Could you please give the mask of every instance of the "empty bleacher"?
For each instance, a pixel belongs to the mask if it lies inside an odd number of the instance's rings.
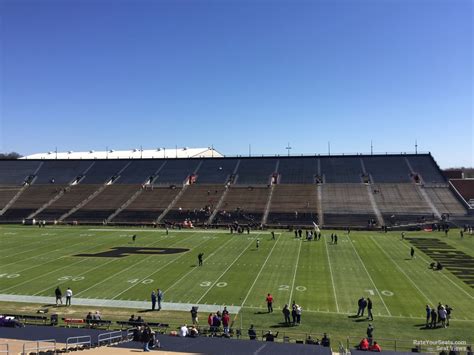
[[[113,177],[118,175],[119,173],[131,161],[125,160],[102,160],[94,163],[94,164],[87,172],[85,177],[81,180],[81,184],[101,184],[105,183]]]
[[[232,223],[236,221],[240,223],[249,224],[260,224],[269,197],[270,191],[270,187],[251,187],[231,186],[228,191],[219,211],[214,220],[214,223],[221,224],[225,224]]]
[[[466,215],[466,208],[456,198],[448,187],[425,187],[425,190],[432,201],[440,213],[444,214],[457,215]]]
[[[435,162],[430,155],[411,155],[406,157],[415,173],[420,174],[425,184],[436,183],[446,183],[446,181],[438,167]]]
[[[182,189],[181,187],[151,187],[143,190],[143,191],[135,200],[116,216],[111,221],[115,223],[153,223],[170,204]]]
[[[0,184],[5,185],[22,185],[25,181],[28,176],[33,175],[40,165],[42,163],[38,161],[31,161],[9,160],[5,160],[1,161],[0,176]]]
[[[362,168],[359,157],[320,157],[321,173],[324,179],[324,183],[359,183],[363,180],[361,178],[362,172]]]
[[[120,177],[113,183],[117,184],[142,184],[148,181],[163,165],[165,161],[163,160],[151,160],[147,159],[145,160],[141,160],[133,161],[120,173]]]
[[[0,210],[4,208],[11,200],[21,189],[21,187],[13,185],[0,185]]]
[[[281,184],[312,184],[315,182],[315,178],[318,173],[318,159],[315,157],[303,157],[296,160],[292,158],[279,158],[279,165],[278,172],[280,177],[279,182]]]
[[[267,224],[284,225],[312,225],[312,223],[318,221],[317,200],[317,186],[313,184],[282,184],[280,185],[275,185],[274,188]]]
[[[63,189],[64,193],[61,197],[41,212],[36,216],[37,219],[56,220],[64,214],[66,213],[83,201],[91,195],[103,185],[88,184],[80,185],[68,186]]]
[[[67,217],[67,221],[75,220],[81,222],[100,222],[106,219],[128,200],[137,190],[141,189],[141,185],[125,185],[109,185],[102,191],[78,210]]]
[[[467,179],[463,180],[459,179],[452,179],[454,180],[450,180],[450,181],[454,187],[463,198],[467,203],[468,201],[468,204],[471,200],[473,205],[474,203],[474,179]]]
[[[163,185],[174,185],[181,186],[185,182],[186,178],[190,176],[198,167],[201,160],[193,159],[176,159],[172,160],[167,160],[165,164],[160,171],[157,178],[154,183],[156,186]]]
[[[48,184],[52,183],[57,184],[68,184],[72,182],[77,177],[82,174],[91,166],[92,162],[88,161],[73,160],[69,161],[57,161],[45,161],[38,172],[35,184]]]
[[[362,158],[365,166],[366,171],[372,178],[372,182],[377,183],[396,183],[411,182],[411,178],[410,176],[411,172],[406,161],[404,156],[395,156],[391,155],[383,156],[377,156],[365,156]]]
[[[213,158],[215,159],[204,159],[202,164],[197,175],[196,184],[216,184],[220,183],[223,185],[229,180],[233,173],[236,167],[239,160],[237,159]]]
[[[242,158],[237,172],[238,178],[237,176],[236,184],[241,185],[265,185],[270,184],[272,174],[276,172],[277,159],[273,158],[261,158],[257,159],[247,158]]]

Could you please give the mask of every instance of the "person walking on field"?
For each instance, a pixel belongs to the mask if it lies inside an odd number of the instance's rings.
[[[367,298],[367,303],[368,315],[367,319],[373,321],[372,306],[372,302],[370,298]]]
[[[59,287],[60,286],[58,286],[55,291],[56,301],[56,306],[58,306],[60,301],[61,305],[63,304],[62,299],[62,293]]]
[[[157,299],[155,291],[153,290],[151,294],[152,312],[153,310],[154,312],[156,305],[156,303]]]
[[[161,308],[161,303],[163,299],[164,295],[163,291],[160,289],[158,289],[157,292],[157,299],[158,307],[158,311],[160,311],[162,307]]]
[[[273,311],[273,298],[269,292],[266,298],[268,313],[272,313]]]
[[[413,247],[411,247],[410,256],[411,254],[411,259],[413,259],[415,254],[415,251]]]
[[[66,291],[66,306],[70,306],[71,305],[71,301],[73,293],[72,291],[68,286],[68,289]]]

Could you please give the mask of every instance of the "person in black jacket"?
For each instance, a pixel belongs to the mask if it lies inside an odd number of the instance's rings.
[[[150,327],[146,324],[145,323],[144,328],[141,337],[141,338],[143,345],[143,349],[145,352],[149,352],[150,351],[149,347],[149,343],[152,339],[152,332]]]
[[[56,306],[58,306],[60,301],[61,305],[63,304],[62,299],[62,293],[59,287],[60,286],[58,286],[55,291],[56,302]]]
[[[252,340],[256,340],[257,336],[256,332],[254,328],[254,326],[252,323],[250,327],[248,330],[249,339]]]
[[[278,337],[279,332],[275,333],[277,334],[272,334],[271,330],[270,332],[269,330],[264,336],[265,340],[268,342],[274,342],[274,339]]]

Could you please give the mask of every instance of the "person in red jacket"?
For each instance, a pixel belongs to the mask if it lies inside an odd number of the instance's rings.
[[[228,313],[224,313],[222,317],[222,321],[224,333],[227,334],[229,333],[229,331],[230,317]]]
[[[209,327],[212,327],[213,319],[213,315],[211,312],[208,317],[208,323]]]
[[[272,306],[273,302],[273,298],[269,292],[266,298],[267,305],[268,311],[268,313],[272,313],[273,312],[273,308]]]
[[[363,338],[360,343],[359,346],[359,350],[364,351],[368,351],[369,349],[369,343],[367,338]]]
[[[377,352],[381,352],[382,350],[378,343],[376,342],[374,342],[372,346],[368,349],[371,351]]]

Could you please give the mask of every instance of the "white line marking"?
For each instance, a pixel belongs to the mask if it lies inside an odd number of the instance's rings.
[[[300,244],[299,246],[297,258],[296,262],[295,269],[293,277],[291,290],[289,298],[288,304],[291,304],[292,297],[295,283],[298,266],[300,255],[301,250],[302,240],[300,240]]]
[[[339,313],[339,308],[337,298],[334,280],[331,263],[330,260],[329,253],[327,245],[327,236],[324,236],[324,242],[326,250],[328,262],[330,273],[333,291],[336,304],[337,313],[338,311]]]
[[[377,241],[371,236],[370,237],[377,246],[378,248],[382,250],[384,254],[388,256],[390,259],[395,265],[405,276],[413,285],[419,292],[429,303],[430,304],[434,305],[435,303],[432,302],[421,290],[416,284],[395,261],[392,257],[392,256],[387,253],[383,248],[381,248]]]
[[[389,315],[391,315],[391,314],[380,293],[374,282],[367,269],[360,256],[354,246],[350,237],[348,235],[347,237],[353,249],[362,265],[366,272],[368,276],[374,287],[374,288],[382,302]]]
[[[249,242],[248,245],[235,259],[224,271],[219,277],[219,278],[214,281],[214,282],[199,299],[196,303],[200,303],[200,302],[210,291],[216,284],[227,272],[234,264],[247,250],[253,243],[253,240]]]
[[[242,303],[241,302],[241,307],[243,307],[243,306],[247,300],[252,290],[258,279],[266,264],[274,249],[280,238],[279,236],[272,248],[261,268],[249,290]]]

